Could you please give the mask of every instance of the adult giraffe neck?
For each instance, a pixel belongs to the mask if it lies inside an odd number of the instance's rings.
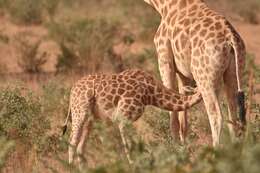
[[[177,11],[187,7],[192,4],[197,3],[204,3],[204,0],[143,0],[150,5],[154,8],[155,8],[158,13],[163,17],[165,17],[166,16],[168,11],[171,10],[176,10],[177,13]]]

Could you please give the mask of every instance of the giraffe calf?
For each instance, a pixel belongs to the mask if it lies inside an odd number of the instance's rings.
[[[156,106],[156,107],[170,111],[181,111],[189,108],[201,100],[201,95],[197,90],[193,95],[187,96],[181,95],[176,93],[172,90],[164,87],[162,83],[146,72],[139,70],[126,70],[119,74],[105,75],[90,75],[82,78],[72,87],[71,91],[69,109],[68,115],[64,127],[65,127],[64,132],[65,133],[69,117],[71,115],[72,122],[69,151],[69,163],[73,162],[75,149],[80,156],[83,152],[84,144],[91,128],[92,121],[98,118],[101,119],[106,119],[113,120],[115,117],[119,119],[118,123],[120,132],[124,147],[129,163],[132,163],[124,135],[124,123],[120,117],[132,121],[136,121],[143,114],[145,106],[150,105]],[[80,157],[78,157],[80,163],[82,162]]]

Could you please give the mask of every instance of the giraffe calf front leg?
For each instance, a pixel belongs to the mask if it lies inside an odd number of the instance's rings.
[[[123,145],[124,145],[124,150],[128,160],[129,164],[133,164],[133,161],[130,156],[129,148],[128,148],[126,140],[124,131],[125,125],[123,122],[121,123],[119,123],[119,129]]]

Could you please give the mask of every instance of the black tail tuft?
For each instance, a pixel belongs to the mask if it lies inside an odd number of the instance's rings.
[[[245,126],[246,122],[246,116],[245,101],[245,96],[244,92],[240,91],[239,91],[237,95],[237,101],[239,109],[239,117],[243,125],[244,124]]]
[[[65,134],[67,129],[67,125],[65,125],[62,127],[63,131],[62,135],[64,135]]]

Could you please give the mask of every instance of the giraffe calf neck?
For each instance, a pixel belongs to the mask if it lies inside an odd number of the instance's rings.
[[[201,100],[201,96],[198,92],[190,96],[186,96],[178,94],[172,90],[167,88],[158,80],[148,73],[140,70],[127,70],[121,73],[109,75],[99,74],[101,75],[91,75],[84,77],[75,84],[71,91],[70,104],[73,115],[80,111],[85,111],[89,108],[90,113],[98,117],[105,117],[111,119],[113,114],[119,111],[121,114],[131,120],[137,120],[143,113],[145,106],[150,105],[170,111],[181,111],[190,107]]]

